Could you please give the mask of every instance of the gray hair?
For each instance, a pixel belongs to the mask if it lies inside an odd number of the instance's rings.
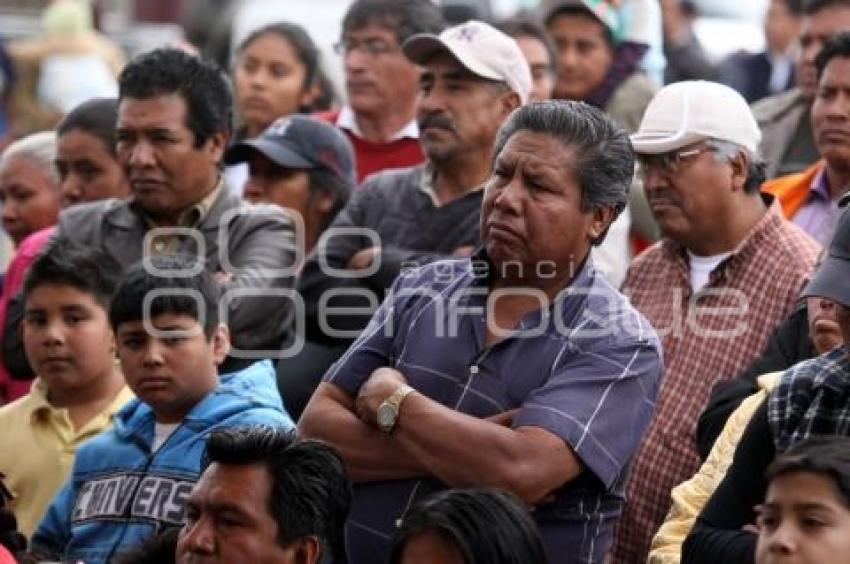
[[[766,180],[766,164],[761,158],[754,154],[748,149],[735,143],[731,142],[712,138],[708,140],[708,145],[714,149],[714,157],[717,162],[727,162],[742,152],[746,156],[748,165],[747,176],[744,186],[744,191],[750,195],[759,191],[761,184]]]
[[[576,150],[576,158],[573,171],[581,189],[581,210],[587,212],[610,206],[614,212],[612,223],[625,207],[634,173],[635,157],[627,132],[602,111],[583,102],[551,100],[527,105],[514,111],[502,126],[497,136],[494,149],[494,158],[499,155],[510,137],[522,130],[550,135],[565,147]],[[607,229],[593,243],[598,244],[604,241]]]
[[[31,160],[49,176],[57,186],[60,181],[55,165],[57,153],[57,134],[53,131],[45,131],[32,134],[15,141],[7,146],[0,157],[0,171],[4,170],[14,158],[25,158]]]

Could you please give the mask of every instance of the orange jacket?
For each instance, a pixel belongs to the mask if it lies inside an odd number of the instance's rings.
[[[806,202],[814,177],[825,167],[825,161],[822,159],[800,172],[786,175],[769,180],[762,184],[761,191],[775,196],[779,201],[785,217],[790,220]]]

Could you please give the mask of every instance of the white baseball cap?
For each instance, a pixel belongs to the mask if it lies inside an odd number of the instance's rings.
[[[403,52],[412,62],[422,65],[438,51],[448,51],[469,71],[483,78],[505,82],[509,88],[518,94],[523,104],[527,102],[532,86],[532,80],[530,70],[526,60],[514,39],[486,23],[474,19],[464,23],[444,30],[439,36],[432,34],[416,34],[407,39],[402,46]]]
[[[671,84],[661,89],[650,102],[646,109],[638,131],[630,137],[636,153],[656,154],[669,152],[709,138],[731,142],[744,147],[755,155],[762,135],[746,100],[737,92],[728,86],[708,81],[684,81]]]

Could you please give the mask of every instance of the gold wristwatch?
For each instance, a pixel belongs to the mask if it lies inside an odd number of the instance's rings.
[[[377,412],[377,423],[379,428],[383,431],[388,433],[392,431],[396,423],[399,413],[400,407],[403,401],[407,396],[416,390],[412,387],[405,384],[400,386],[386,399],[379,406]]]

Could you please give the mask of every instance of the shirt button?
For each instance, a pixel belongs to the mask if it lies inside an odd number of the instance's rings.
[[[470,374],[475,375],[479,373],[479,367],[476,365],[472,365],[469,370],[470,372]]]

